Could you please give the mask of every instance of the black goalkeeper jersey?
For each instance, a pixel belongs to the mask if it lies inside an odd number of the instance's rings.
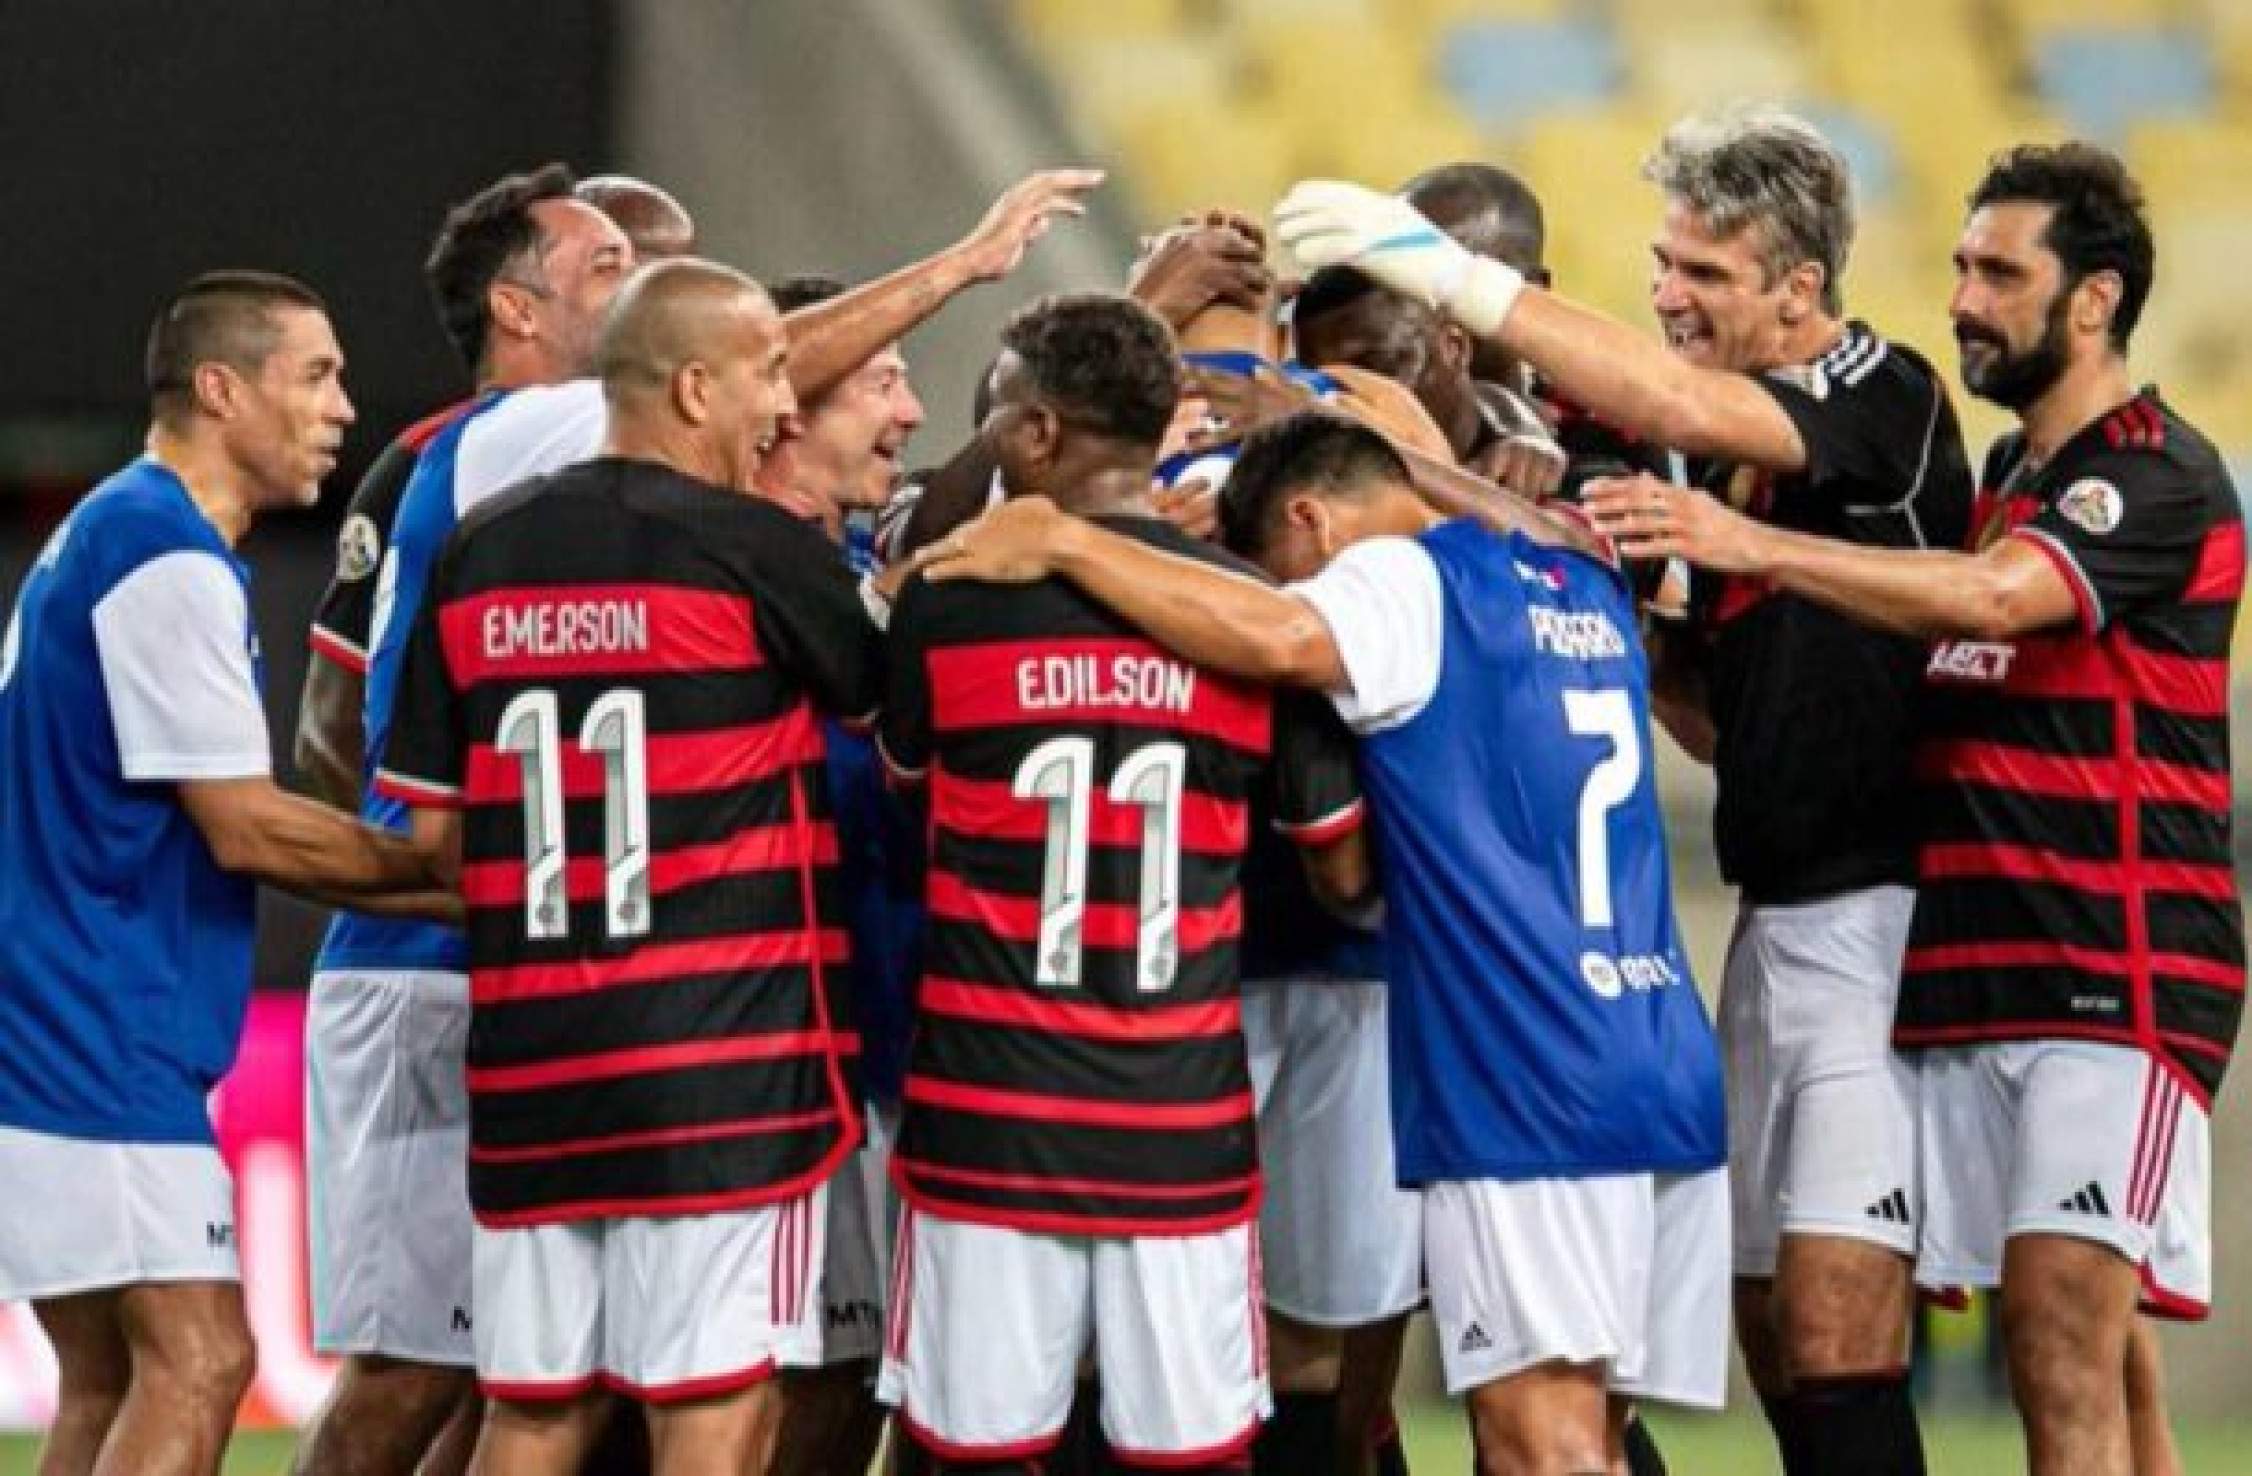
[[[1350,832],[1362,811],[1349,740],[1331,715],[1279,723],[1269,691],[1189,666],[1068,585],[1052,579],[1027,587],[909,584],[894,612],[882,744],[895,771],[927,779],[931,842],[925,955],[894,1175],[908,1201],[933,1214],[1038,1231],[1089,1234],[1188,1234],[1245,1222],[1260,1199],[1253,1109],[1240,1018],[1241,863],[1250,840],[1255,789],[1277,825],[1309,845]],[[1188,558],[1225,559],[1161,521],[1115,518],[1109,527]]]
[[[471,1102],[470,1197],[481,1224],[505,1226],[595,1217],[705,1213],[794,1197],[826,1179],[858,1137],[845,1071],[847,943],[816,707],[864,719],[880,697],[879,649],[851,578],[824,538],[771,505],[714,488],[650,463],[603,458],[527,484],[477,509],[449,541],[414,636],[379,789],[415,804],[461,806],[472,1002],[467,1076]]]
[[[1914,874],[1913,745],[1924,648],[1751,578],[1699,573],[1692,578],[1692,608],[1703,643],[1716,745],[1716,843],[1723,875],[1755,903],[1789,903],[1879,884],[1912,884]],[[1936,373],[1921,356],[1855,323],[1815,362],[1752,376],[1797,425],[1808,458],[1802,471],[1785,476],[1742,466],[1693,462],[1692,479],[1741,510],[1773,525],[1878,546],[1960,548],[1967,535],[1974,488],[1954,410]]]

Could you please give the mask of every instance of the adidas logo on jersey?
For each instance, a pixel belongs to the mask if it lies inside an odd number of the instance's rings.
[[[1904,1190],[1897,1188],[1865,1208],[1865,1215],[1901,1225],[1911,1225],[1913,1221]]]
[[[1488,1351],[1493,1347],[1492,1341],[1480,1324],[1474,1320],[1465,1329],[1458,1343],[1458,1353],[1465,1354]]]
[[[2059,1201],[2058,1208],[2063,1211],[2095,1215],[2108,1218],[2113,1214],[2099,1182],[2091,1181],[2077,1192]]]

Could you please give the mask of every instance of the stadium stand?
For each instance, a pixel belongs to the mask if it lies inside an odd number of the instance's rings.
[[[1693,8],[1656,0],[1015,0],[1062,98],[1092,141],[1116,154],[1149,219],[1213,200],[1264,202],[1288,179],[1313,172],[1389,181],[1443,156],[1485,156],[1521,169],[1550,203],[1552,265],[1573,290],[1635,321],[1643,314],[1649,196],[1632,182],[1637,162],[1672,115],[1740,100],[1773,100],[1802,109],[1849,153],[1862,186],[1863,224],[1849,290],[1859,311],[1935,351],[1946,350],[1948,261],[1963,192],[1990,151],[2017,139],[2083,134],[2126,148],[2151,194],[2162,249],[2161,283],[2138,359],[2189,417],[2218,434],[2241,472],[2252,471],[2252,356],[2242,330],[2252,319],[2252,181],[2252,5],[2239,0],[1710,0]],[[1964,403],[1974,441],[1998,425],[1986,407]]]

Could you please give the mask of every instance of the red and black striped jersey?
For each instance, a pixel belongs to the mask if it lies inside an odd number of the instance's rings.
[[[2139,1046],[2173,1062],[2204,1097],[2218,1087],[2237,1032],[2246,973],[2243,922],[2232,858],[2227,653],[2245,578],[2245,537],[2238,498],[2213,447],[2148,390],[2069,439],[2044,466],[2030,465],[2020,436],[2006,437],[1989,457],[1980,538],[2020,537],[2054,563],[2079,603],[2075,624],[2006,642],[1951,641],[1938,646],[1927,661],[1927,732],[1918,763],[1925,802],[1918,899],[1895,1036],[1903,1047],[2064,1035]]]
[[[725,492],[650,463],[604,458],[531,482],[479,508],[450,539],[414,636],[379,789],[418,805],[461,805],[472,1004],[466,1073],[471,1099],[470,1199],[481,1224],[507,1226],[595,1217],[700,1213],[788,1198],[825,1179],[859,1135],[840,1060],[849,1031],[842,982],[848,957],[816,707],[866,718],[881,697],[880,648],[849,573],[821,535],[764,502]]]
[[[1254,799],[1303,845],[1333,840],[1359,825],[1361,805],[1350,740],[1322,702],[1293,703],[1179,660],[1062,581],[1010,588],[910,583],[893,614],[882,749],[898,775],[928,778],[930,850],[924,965],[893,1175],[909,1201],[934,1214],[1037,1231],[1091,1234],[1183,1234],[1241,1223],[1260,1200],[1254,1121],[1240,1017],[1241,864],[1250,841]],[[1225,559],[1161,521],[1115,517],[1112,529],[1188,558]]]

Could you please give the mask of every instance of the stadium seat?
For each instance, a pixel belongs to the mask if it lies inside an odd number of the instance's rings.
[[[1122,126],[1119,137],[1123,155],[1129,160],[1143,219],[1156,222],[1210,204],[1230,204],[1262,213],[1295,178],[1295,147],[1291,131],[1280,119],[1238,103],[1182,103],[1155,98],[1155,105]]]
[[[2002,9],[2010,20],[2026,33],[2068,27],[2157,25],[2179,18],[2179,0],[2003,0]]]
[[[1803,51],[1775,32],[1714,25],[1638,38],[1628,42],[1630,82],[1639,100],[1665,114],[1704,112],[1739,103],[1775,103],[1802,96],[1806,90],[1807,69]]]
[[[2204,115],[2211,108],[2215,93],[2212,61],[2193,33],[2178,29],[2134,29],[2106,26],[2045,33],[2034,38],[2032,61],[2037,88],[2044,100],[2085,135],[2107,140],[2120,140],[2132,125],[2148,118]]]
[[[1900,163],[1889,126],[1856,108],[1824,101],[1795,103],[1793,109],[1815,126],[1845,157],[1852,172],[1857,206],[1863,211],[1890,203],[1900,186]]]
[[[1659,221],[1659,196],[1640,179],[1640,166],[1662,136],[1664,121],[1627,108],[1551,115],[1535,121],[1512,147],[1495,151],[1496,159],[1521,171],[1546,204],[1550,235],[1549,262],[1563,290],[1636,325],[1649,324],[1650,243]]]
[[[1229,53],[1184,35],[1120,40],[1053,59],[1050,70],[1059,78],[1061,100],[1077,110],[1080,120],[1099,138],[1113,136],[1127,121],[1155,108],[1185,106],[1217,106],[1230,95],[1234,68]]]
[[[1348,117],[1353,126],[1328,128],[1309,140],[1298,161],[1302,172],[1348,179],[1386,188],[1402,183],[1433,163],[1484,157],[1482,134],[1442,96],[1436,94],[1418,106],[1382,119]]]
[[[1235,31],[1245,66],[1245,87],[1278,115],[1318,129],[1327,120],[1342,120],[1361,128],[1415,104],[1430,86],[1423,58],[1412,51],[1408,42],[1388,29],[1350,22],[1247,23]]]
[[[1545,113],[1566,108],[1584,109],[1609,99],[1623,78],[1622,64],[1609,31],[1597,23],[1577,20],[1556,23],[1471,22],[1457,27],[1440,38],[1438,71],[1464,108],[1483,128],[1499,131],[1513,130]]]
[[[2166,208],[2252,202],[2252,127],[2201,120],[2147,121],[2132,131],[2127,158],[2153,201]]]
[[[1022,22],[1048,46],[1085,44],[1103,38],[1129,36],[1152,37],[1180,31],[1185,20],[1182,0],[1017,0],[1016,11]]]

